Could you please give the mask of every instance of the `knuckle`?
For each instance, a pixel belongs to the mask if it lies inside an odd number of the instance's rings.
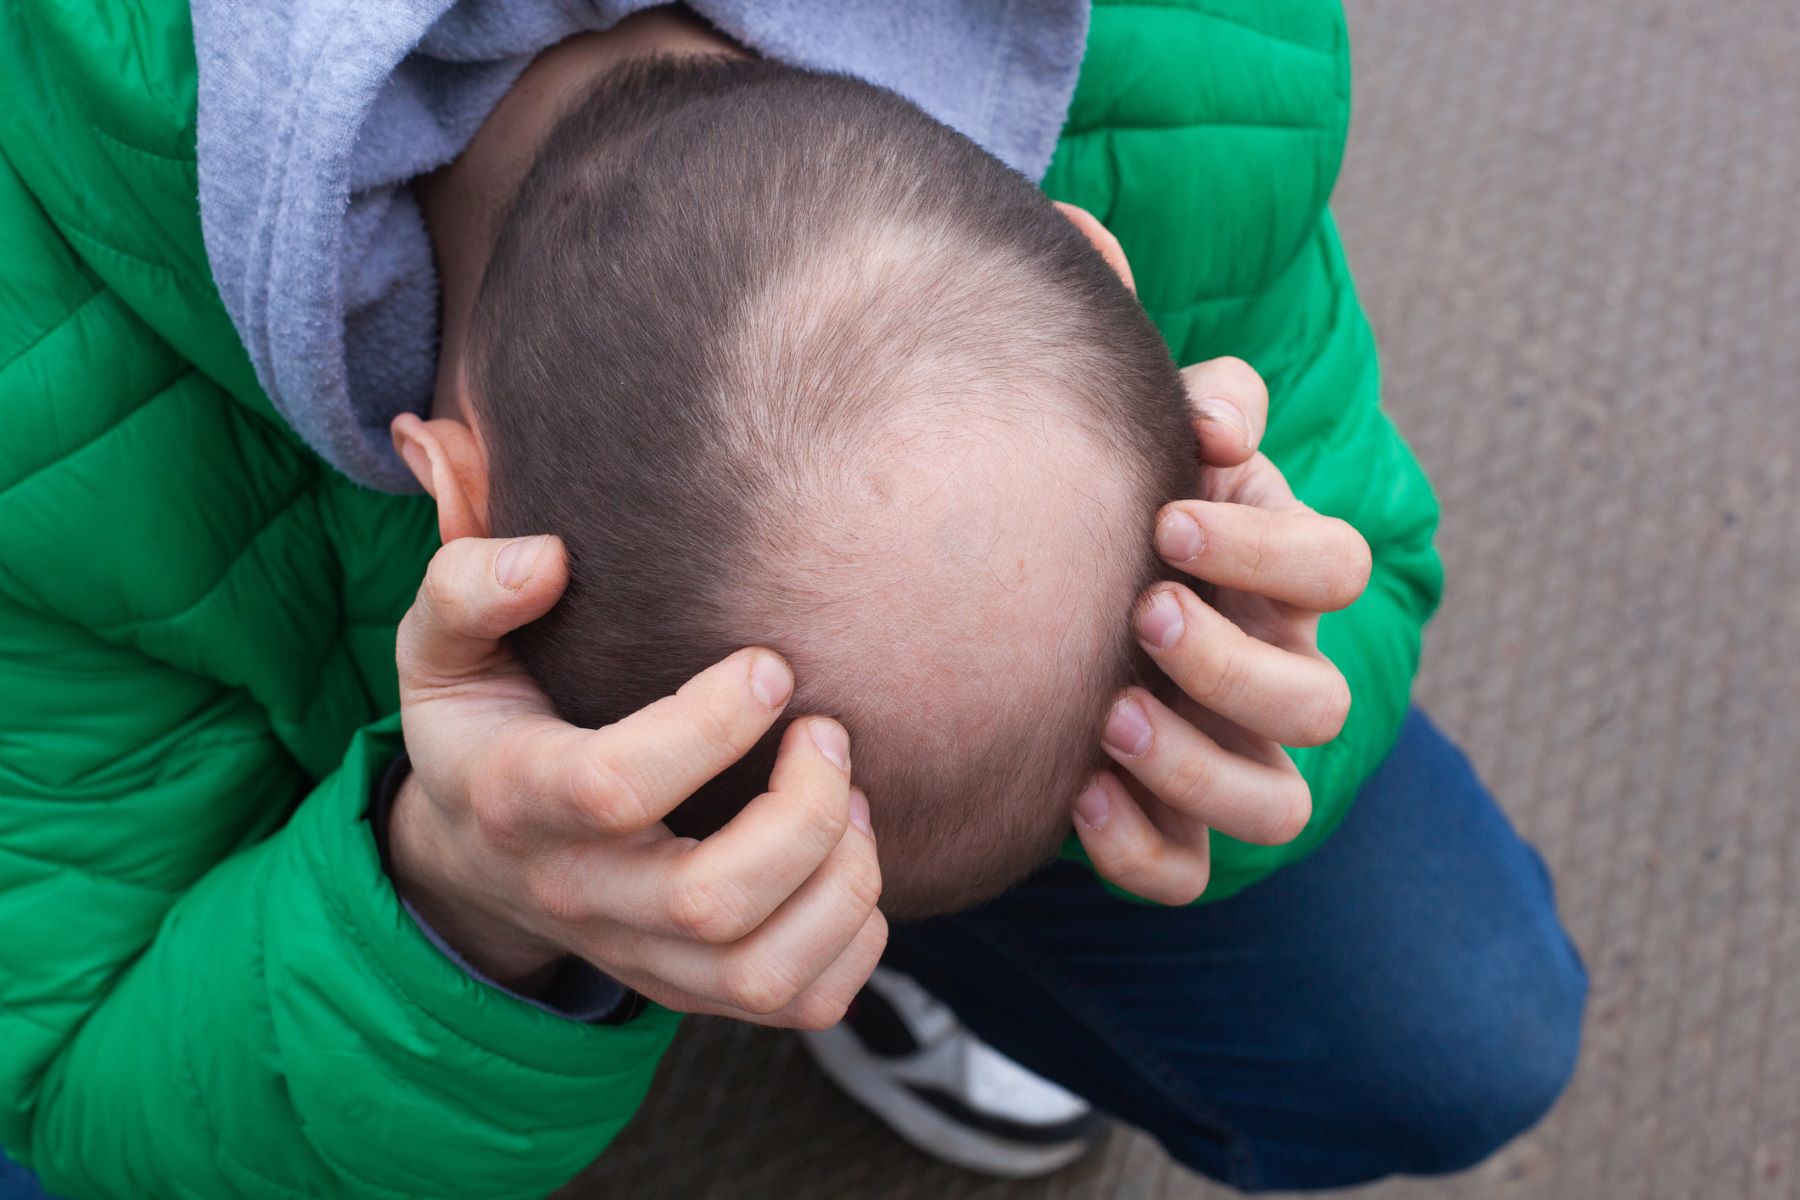
[[[1323,734],[1322,741],[1328,741],[1336,737],[1343,729],[1348,719],[1352,705],[1352,696],[1348,682],[1344,675],[1334,667],[1331,674],[1331,684],[1325,704],[1320,730]]]
[[[508,802],[483,799],[472,805],[472,814],[475,821],[475,833],[490,850],[513,859],[525,852],[527,839],[517,808]]]
[[[1247,361],[1235,356],[1224,356],[1211,361],[1207,366],[1233,391],[1234,396],[1259,397],[1265,394],[1266,385],[1260,374]]]
[[[1280,560],[1272,543],[1272,534],[1270,530],[1259,527],[1247,533],[1240,545],[1239,557],[1241,570],[1246,577],[1254,579],[1262,577],[1271,562]]]
[[[1243,688],[1247,675],[1243,635],[1233,628],[1221,628],[1197,657],[1189,697],[1208,707],[1214,707],[1223,702],[1227,702]]]
[[[576,799],[589,813],[599,831],[608,836],[621,836],[637,832],[654,823],[654,813],[628,775],[605,754],[591,751],[581,757],[575,791]]]
[[[856,990],[860,990],[861,985],[879,960],[889,940],[890,928],[884,914],[877,909],[866,924],[858,940],[865,948],[868,956],[865,968],[862,973],[862,978],[858,981]]]
[[[1203,862],[1175,876],[1171,877],[1162,896],[1152,898],[1170,906],[1183,906],[1194,903],[1205,891],[1210,880],[1210,866]]]
[[[1103,873],[1115,884],[1153,899],[1149,893],[1155,889],[1158,876],[1156,869],[1160,854],[1138,838],[1114,847],[1104,856]]]
[[[1305,705],[1296,733],[1298,745],[1311,746],[1324,745],[1338,736],[1347,720],[1351,701],[1347,682],[1337,668],[1329,667],[1322,687],[1315,689],[1315,694]]]
[[[1272,805],[1267,833],[1268,845],[1283,845],[1291,842],[1303,832],[1311,818],[1312,804],[1310,787],[1297,772],[1291,778],[1291,782],[1279,793],[1276,802]]]
[[[526,881],[527,899],[542,915],[558,926],[573,927],[583,924],[590,916],[576,875],[558,865],[546,863],[528,873]]]
[[[737,1009],[759,1015],[770,1015],[784,1008],[794,999],[795,990],[773,965],[755,957],[743,957],[732,962],[725,970],[722,980],[723,999]]]
[[[524,850],[528,839],[521,806],[515,802],[513,783],[502,771],[490,766],[480,771],[469,798],[470,813],[477,836],[491,849],[510,856],[519,854]]]
[[[415,611],[421,605],[448,620],[454,618],[462,608],[462,598],[458,583],[458,565],[452,544],[439,549],[429,562],[414,607]]]
[[[805,1030],[818,1031],[829,1029],[838,1024],[847,1013],[853,994],[835,994],[816,987],[801,997],[794,1005],[794,1027]]]
[[[1366,540],[1356,528],[1340,518],[1331,518],[1336,526],[1336,540],[1340,547],[1337,553],[1337,571],[1327,573],[1332,581],[1328,599],[1332,610],[1346,607],[1356,601],[1367,587],[1372,571],[1372,551]]]
[[[789,809],[790,835],[797,845],[805,846],[815,864],[824,863],[839,844],[849,823],[848,787],[840,784],[836,786],[805,786],[789,789],[782,799]]]
[[[1174,806],[1183,809],[1198,805],[1211,795],[1217,783],[1217,768],[1208,749],[1200,748],[1182,753],[1171,765],[1165,783],[1164,799]]]
[[[883,888],[883,881],[878,862],[873,853],[856,855],[845,867],[841,883],[844,890],[862,911],[874,910],[879,902]]]
[[[402,616],[396,631],[396,643],[403,670],[408,657],[410,647],[416,647],[422,632],[420,625],[423,619],[419,604],[416,600]]]
[[[731,721],[713,705],[696,706],[693,715],[693,730],[709,751],[719,758],[734,760],[742,755],[748,748]]]
[[[480,839],[492,849],[511,854],[520,849],[523,839],[516,811],[513,806],[490,794],[477,796],[472,802],[471,807],[474,826]]]
[[[695,940],[711,944],[724,944],[740,940],[754,929],[755,923],[736,890],[710,881],[689,881],[675,888],[672,894],[670,917],[675,928]]]
[[[470,780],[469,801],[472,817],[478,833],[492,847],[512,853],[523,851],[527,840],[526,806],[520,802],[521,779],[525,777],[520,769],[521,750],[513,738],[503,737],[496,740],[474,768]]]

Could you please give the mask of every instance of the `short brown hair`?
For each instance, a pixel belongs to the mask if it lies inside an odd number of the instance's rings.
[[[749,58],[644,61],[614,73],[564,115],[538,154],[502,228],[478,296],[468,365],[491,464],[494,535],[557,532],[570,549],[571,585],[556,609],[514,639],[528,666],[569,721],[598,727],[646,705],[745,643],[771,645],[795,663],[798,694],[789,712],[830,712],[851,729],[856,779],[871,795],[889,912],[917,916],[995,893],[1052,853],[1076,789],[1098,764],[1097,729],[1110,696],[1145,670],[1125,621],[1131,597],[1157,574],[1148,538],[1155,507],[1193,484],[1188,407],[1167,350],[1133,298],[1084,239],[1030,182],[899,97],[861,82]],[[868,646],[833,645],[834,607],[865,565],[803,533],[826,515],[883,502],[849,485],[892,455],[897,430],[929,431],[974,421],[1000,439],[1032,426],[1071,431],[1125,481],[1129,502],[1067,550],[1091,576],[1098,612],[1118,615],[1072,663],[1059,660],[975,738],[940,738],[926,751],[905,701],[875,704]],[[679,833],[709,833],[765,788],[780,729],[669,818]],[[1052,655],[1021,654],[1021,673]]]

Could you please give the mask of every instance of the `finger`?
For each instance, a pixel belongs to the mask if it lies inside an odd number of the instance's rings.
[[[496,789],[510,801],[521,826],[546,839],[619,836],[649,828],[726,767],[745,755],[776,720],[792,693],[793,676],[785,662],[770,650],[752,647],[737,652],[694,677],[676,692],[600,730],[590,730],[552,720],[524,723],[495,750]]]
[[[1157,584],[1145,594],[1134,613],[1134,629],[1141,646],[1183,693],[1204,708],[1257,735],[1287,746],[1318,746],[1333,739],[1341,731],[1351,706],[1348,684],[1338,669],[1321,655],[1295,653],[1255,638],[1179,584]]]
[[[1156,532],[1157,551],[1166,561],[1195,577],[1218,586],[1265,597],[1310,612],[1336,611],[1353,603],[1367,586],[1371,565],[1369,546],[1349,523],[1304,509],[1285,512],[1247,505],[1185,499],[1166,505],[1160,512]]]
[[[1160,801],[1229,836],[1257,845],[1283,845],[1302,832],[1311,814],[1310,789],[1286,756],[1271,762],[1226,750],[1142,689],[1133,686],[1113,705],[1101,741],[1106,752]]]
[[[1196,835],[1176,840],[1152,822],[1126,788],[1108,772],[1100,772],[1084,791],[1075,806],[1074,829],[1099,875],[1117,886],[1142,898],[1169,905],[1190,904],[1203,893],[1209,880],[1210,864],[1209,842],[1203,826],[1195,825]]]
[[[618,906],[605,916],[653,933],[719,944],[735,942],[751,934],[817,872],[843,840],[851,812],[848,736],[837,722],[819,717],[794,722],[785,733],[767,792],[757,797],[721,829],[701,842],[685,842],[675,862],[644,854],[606,879],[605,893]]]
[[[1261,376],[1247,363],[1235,357],[1222,357],[1189,366],[1180,373],[1194,413],[1196,437],[1202,462],[1215,467],[1231,467],[1246,461],[1256,452],[1267,424],[1269,399],[1267,388]]]
[[[490,667],[500,638],[548,612],[567,587],[567,561],[560,538],[545,535],[510,539],[457,538],[441,547],[431,560],[416,599],[398,627],[397,651],[402,687],[459,679]]]
[[[870,913],[864,926],[850,945],[793,1003],[774,1015],[772,1022],[782,1027],[817,1030],[831,1027],[840,1021],[879,963],[888,939],[888,925],[883,913],[878,908]]]
[[[648,936],[616,938],[606,949],[634,971],[648,974],[685,993],[756,1016],[767,1017],[792,1004],[833,965],[863,930],[880,897],[880,875],[873,836],[853,821],[830,858],[773,916],[744,940],[722,947],[687,939]]]
[[[767,1027],[781,1028],[824,1029],[838,1023],[879,964],[888,939],[888,924],[878,908],[872,912],[854,940],[822,975],[791,1003],[771,1014],[756,1013],[671,987],[666,982],[648,976],[635,980],[630,972],[616,972],[621,981],[665,1007],[676,1011],[718,1016]]]
[[[860,818],[851,825],[831,857],[779,910],[749,937],[733,945],[720,981],[726,1001],[752,1012],[771,1012],[796,1002],[841,956],[862,932],[881,897],[881,876],[874,838],[867,824],[867,802],[856,792]]]

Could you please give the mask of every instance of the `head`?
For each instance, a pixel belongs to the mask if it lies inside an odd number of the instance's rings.
[[[912,916],[959,907],[998,892],[1054,853],[1076,794],[1100,763],[1097,732],[1113,694],[1148,671],[1128,632],[1131,600],[1159,572],[1149,546],[1155,507],[1192,489],[1195,469],[1187,403],[1163,342],[1093,240],[1104,232],[1065,217],[1028,181],[901,99],[866,84],[750,59],[641,62],[614,73],[563,116],[545,143],[503,223],[478,294],[462,369],[475,431],[450,454],[481,533],[559,533],[570,552],[571,586],[555,610],[516,636],[518,651],[567,720],[598,727],[646,705],[743,645],[767,645],[789,658],[798,685],[789,713],[829,713],[850,730],[854,778],[870,797],[889,915]],[[766,787],[780,726],[748,757],[680,807],[669,822],[679,833],[709,833]]]

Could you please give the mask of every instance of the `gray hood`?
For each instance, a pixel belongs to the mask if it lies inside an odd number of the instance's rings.
[[[298,433],[324,458],[359,483],[389,491],[416,490],[411,477],[390,447],[387,426],[400,411],[426,412],[434,386],[438,305],[431,247],[410,181],[454,158],[535,54],[574,33],[606,28],[650,2],[630,0],[192,0],[199,69],[198,148],[200,203],[206,247],[221,296],[269,397]],[[741,44],[780,61],[855,75],[904,95],[1032,179],[1040,178],[1053,152],[1079,70],[1088,20],[1087,0],[691,0],[690,7]]]

